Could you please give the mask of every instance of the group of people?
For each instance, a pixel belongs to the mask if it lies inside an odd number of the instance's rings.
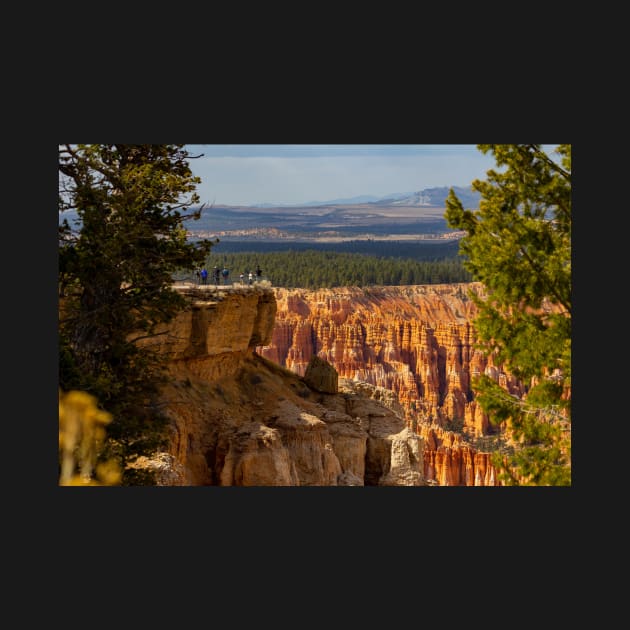
[[[218,285],[222,276],[223,280],[223,284],[228,285],[230,271],[225,266],[221,271],[218,266],[214,266],[212,273],[213,284]],[[255,277],[253,272],[249,271],[247,275],[244,272],[240,274],[240,278],[241,284],[244,284],[246,277],[249,285],[256,281],[260,280],[262,276],[262,271],[258,264],[255,271]],[[197,270],[196,273],[198,283],[203,285],[207,284],[208,278],[208,270],[204,267]]]
[[[258,265],[257,266],[254,274],[251,270],[248,272],[242,272],[239,277],[241,284],[244,284],[246,279],[249,286],[255,281],[259,281],[262,276],[262,271]]]
[[[223,284],[228,284],[229,276],[229,271],[225,266],[221,271],[218,266],[214,266],[212,273],[212,279],[214,284],[218,285],[222,276],[223,278]],[[208,278],[208,270],[204,267],[197,270],[196,275],[198,283],[203,285],[207,284]]]

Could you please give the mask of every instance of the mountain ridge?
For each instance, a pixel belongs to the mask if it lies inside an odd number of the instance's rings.
[[[194,206],[184,209],[184,213],[200,208],[200,217],[186,226],[193,238],[225,238],[243,237],[259,239],[272,238],[281,232],[284,239],[294,239],[302,237],[351,238],[370,236],[375,239],[404,234],[409,235],[450,233],[443,213],[450,188],[454,190],[465,208],[478,208],[480,197],[471,187],[444,187],[425,188],[411,194],[399,193],[376,202],[354,203],[328,203],[328,205],[276,206],[245,206],[213,205],[208,207]],[[59,214],[59,224],[66,219],[77,227],[81,223],[75,210],[70,210]]]
[[[348,205],[365,204],[369,205],[434,206],[443,206],[451,188],[453,188],[458,197],[462,202],[464,206],[477,206],[481,195],[474,191],[471,186],[443,186],[426,188],[418,191],[399,193],[390,193],[384,196],[366,195],[361,195],[348,198],[340,198],[323,201],[312,201],[299,204],[293,203],[262,203],[242,207],[263,208],[294,208],[335,205]]]

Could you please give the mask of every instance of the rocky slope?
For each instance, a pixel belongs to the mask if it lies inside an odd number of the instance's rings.
[[[169,360],[170,381],[162,391],[162,406],[170,422],[170,445],[167,451],[135,463],[156,472],[158,485],[283,486],[387,485],[424,486],[424,438],[408,426],[404,412],[393,392],[377,385],[341,378],[327,362],[311,357],[302,364],[301,375],[255,353],[256,347],[267,347],[272,341],[278,305],[272,288],[261,285],[246,288],[178,287],[189,298],[190,306],[155,339],[144,343],[155,343]]]
[[[523,393],[522,385],[474,348],[475,338],[471,322],[475,315],[475,307],[468,294],[469,290],[481,292],[483,287],[479,283],[358,288],[350,287],[316,291],[275,289],[277,312],[270,342],[257,348],[261,355],[299,374],[304,374],[311,357],[315,355],[328,361],[342,378],[361,381],[395,392],[405,412],[408,426],[424,439],[424,475],[427,482],[442,485],[498,485],[497,476],[486,450],[497,430],[475,403],[471,383],[475,374],[486,373],[502,384],[509,392],[519,396]]]

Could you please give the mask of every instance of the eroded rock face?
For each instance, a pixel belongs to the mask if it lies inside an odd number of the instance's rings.
[[[385,406],[376,398],[367,398],[365,388],[358,392],[351,381],[341,380],[338,394],[325,394],[309,388],[301,377],[279,369],[253,352],[243,358],[235,374],[223,377],[212,383],[187,375],[183,381],[183,363],[178,366],[178,377],[165,388],[163,398],[174,402],[166,407],[173,426],[170,452],[185,475],[171,476],[169,485],[315,486],[344,485],[424,485],[423,438],[406,428],[404,418]]]
[[[472,400],[471,379],[473,374],[491,371],[500,374],[500,368],[473,349],[474,332],[470,323],[475,314],[475,306],[468,296],[468,289],[482,290],[479,284],[467,284],[356,288],[349,287],[316,291],[275,289],[278,307],[271,342],[256,349],[260,354],[303,376],[312,357],[317,356],[333,365],[340,377],[364,381],[394,391],[404,407],[421,407],[427,417],[445,416],[466,420],[466,404]],[[483,423],[470,417],[470,431],[478,431]]]
[[[215,288],[210,285],[195,287],[176,287],[190,302],[190,307],[169,324],[161,326],[158,330],[158,336],[139,343],[150,345],[173,361],[185,360],[230,354],[238,355],[247,352],[249,348],[270,343],[276,316],[277,304],[272,289],[256,285],[245,288],[221,287]]]
[[[475,335],[471,324],[476,312],[467,290],[482,291],[478,283],[467,284],[333,289],[312,291],[253,286],[239,289],[202,287],[181,289],[190,298],[190,308],[164,330],[157,347],[169,357],[172,380],[164,390],[165,409],[172,420],[170,450],[145,464],[156,472],[162,485],[500,485],[488,451],[494,439],[502,436],[475,402],[471,384],[474,375],[485,373],[518,397],[523,393],[522,385],[474,347]]]
[[[270,343],[257,348],[258,353],[303,376],[314,356],[332,364],[340,377],[369,383],[394,393],[412,431],[421,435],[430,430],[433,438],[425,442],[424,461],[424,478],[440,485],[496,485],[496,474],[490,463],[490,453],[480,452],[459,438],[448,438],[450,427],[472,439],[493,435],[497,430],[475,402],[471,384],[474,376],[484,373],[503,385],[508,392],[521,396],[524,388],[489,357],[474,348],[475,334],[471,323],[477,310],[469,295],[469,289],[482,294],[482,286],[478,282],[461,284],[363,288],[347,287],[317,291],[276,289],[277,311]]]
[[[324,360],[315,359],[309,380],[258,355],[254,347],[271,342],[276,304],[273,290],[259,287],[250,292],[248,288],[240,291],[190,293],[191,307],[171,324],[160,339],[160,350],[169,357],[170,380],[162,392],[163,409],[170,420],[170,442],[168,453],[160,453],[143,465],[156,471],[159,485],[283,486],[386,485],[424,485],[423,437],[409,430],[394,393],[372,385],[337,378],[336,370]]]

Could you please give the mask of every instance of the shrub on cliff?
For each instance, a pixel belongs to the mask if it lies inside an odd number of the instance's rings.
[[[488,170],[486,181],[475,180],[471,186],[482,195],[478,210],[465,210],[452,189],[446,202],[446,217],[450,226],[468,232],[459,244],[466,268],[488,289],[486,298],[471,294],[480,311],[474,323],[479,337],[479,346],[486,355],[492,354],[528,387],[524,399],[516,399],[485,374],[473,383],[477,400],[495,423],[506,422],[519,446],[510,455],[496,455],[494,461],[504,482],[511,485],[571,485],[571,424],[570,401],[571,369],[571,145],[558,145],[554,160],[537,145],[478,145],[479,151],[492,153],[500,171]]]

